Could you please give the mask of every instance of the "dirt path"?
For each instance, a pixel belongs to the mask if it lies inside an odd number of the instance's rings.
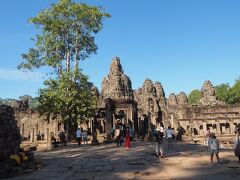
[[[174,149],[167,151],[167,159],[159,159],[155,157],[154,150],[154,143],[147,143],[135,142],[130,150],[126,150],[122,147],[119,148],[114,144],[95,146],[88,145],[79,147],[76,145],[70,145],[65,148],[58,148],[54,151],[42,152],[37,152],[43,162],[43,168],[35,172],[29,174],[25,174],[12,179],[22,179],[26,180],[35,179],[42,179],[46,180],[56,179],[60,180],[65,179],[77,179],[81,180],[86,179],[115,179],[113,180],[122,179],[174,179],[185,179],[203,180],[207,179],[222,180],[220,179],[227,180],[240,179],[240,164],[236,162],[236,159],[233,155],[232,151],[222,151],[220,155],[222,159],[222,165],[221,167],[209,165],[209,155],[204,146],[184,143],[176,143]]]

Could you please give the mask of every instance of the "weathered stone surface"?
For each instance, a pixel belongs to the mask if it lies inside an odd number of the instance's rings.
[[[187,96],[184,92],[180,92],[177,96],[177,101],[179,105],[187,105],[188,104],[188,100]]]
[[[169,96],[168,101],[169,108],[170,107],[178,105],[178,103],[176,95],[173,93],[172,92]]]
[[[203,86],[201,90],[202,94],[202,97],[199,102],[199,105],[206,106],[207,106],[224,105],[225,103],[221,101],[218,101],[216,97],[215,90],[214,86],[212,85],[211,81],[207,80],[208,81],[205,81]]]
[[[5,159],[9,157],[11,154],[15,154],[18,150],[20,145],[20,135],[18,127],[14,117],[14,110],[10,106],[2,105],[0,107],[0,161]]]
[[[160,82],[158,81],[156,82],[155,83],[156,93],[159,103],[160,107],[163,108],[166,106],[166,102],[165,93],[163,88]]]
[[[150,120],[153,125],[156,125],[157,121],[162,120],[162,115],[161,113],[163,109],[165,109],[166,104],[165,95],[163,88],[160,82],[156,82],[155,84],[149,79],[145,79],[143,86],[136,91],[134,93],[134,99],[138,104],[139,116],[141,116],[144,114],[149,115]]]
[[[95,86],[94,85],[91,89],[91,91],[92,95],[96,97],[98,100],[100,96],[100,94],[98,88]]]
[[[117,99],[124,99],[133,98],[133,95],[132,84],[128,76],[124,74],[122,67],[120,63],[120,59],[117,57],[115,58],[114,58],[110,68],[110,72],[108,76],[103,79],[102,86],[102,91],[101,95],[102,99],[108,98]]]

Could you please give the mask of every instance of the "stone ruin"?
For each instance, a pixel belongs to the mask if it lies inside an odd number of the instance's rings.
[[[209,130],[222,134],[233,134],[233,127],[237,125],[240,121],[239,111],[240,113],[240,106],[236,105],[236,106],[225,105],[225,103],[217,100],[214,87],[210,81],[206,81],[201,89],[202,97],[198,104],[193,106],[188,103],[187,95],[183,92],[181,92],[177,95],[171,93],[167,99],[165,96],[164,90],[160,82],[153,83],[150,79],[145,79],[142,87],[136,90],[132,90],[131,82],[128,76],[124,74],[119,58],[114,58],[111,66],[109,75],[104,78],[102,85],[102,91],[101,95],[102,101],[109,98],[113,101],[121,99],[131,99],[137,103],[137,115],[138,119],[135,127],[139,127],[140,120],[147,116],[148,122],[148,128],[156,126],[168,126],[170,125],[177,130],[179,127],[183,128],[185,132],[189,132],[192,137],[202,136]],[[110,127],[114,128],[113,123]],[[112,105],[114,110],[114,105]],[[139,130],[135,132],[139,132]]]
[[[17,128],[17,123],[14,116],[14,111],[12,107],[4,105],[1,105],[0,108],[0,161],[1,161],[8,158],[10,155],[15,154],[17,153],[20,147],[20,134],[18,126]]]
[[[137,102],[138,106],[138,116],[141,117],[144,115],[146,115],[151,123],[154,125],[161,122],[162,120],[162,112],[164,108],[165,110],[166,104],[166,100],[164,91],[160,82],[156,82],[155,84],[149,79],[145,79],[143,86],[134,92],[134,100]]]
[[[199,105],[204,106],[212,106],[221,105],[225,105],[225,103],[221,101],[218,101],[216,97],[216,94],[215,89],[210,81],[208,80],[209,81],[205,81],[203,86],[201,90],[202,96],[202,97],[199,102]]]
[[[117,57],[115,58],[114,58],[110,67],[110,72],[108,76],[103,79],[102,85],[102,89],[101,98],[104,99],[108,98],[117,99],[124,99],[133,98],[132,84],[128,76],[124,74],[122,67],[120,63],[120,59]]]
[[[143,119],[147,117],[148,129],[149,132],[153,126],[162,126],[166,127],[170,125],[176,129],[181,127],[193,137],[203,136],[206,131],[209,130],[214,131],[221,134],[221,135],[234,133],[233,129],[240,121],[240,105],[227,105],[222,102],[217,100],[214,87],[210,81],[206,81],[201,89],[202,97],[198,104],[194,105],[189,105],[187,96],[183,91],[176,95],[172,92],[167,99],[161,82],[153,82],[149,79],[145,79],[142,86],[136,90],[132,90],[132,84],[130,79],[124,72],[118,57],[114,58],[110,67],[110,73],[102,80],[102,89],[100,94],[96,87],[92,87],[92,94],[98,98],[98,108],[94,116],[84,125],[84,129],[101,134],[102,141],[111,139],[111,130],[116,127],[117,122],[121,122],[125,124],[130,124],[137,135],[140,131],[140,124]],[[22,138],[26,138],[30,132],[32,142],[36,141],[35,137],[38,132],[44,132],[45,135],[49,132],[56,136],[63,127],[61,123],[57,120],[46,121],[43,117],[39,117],[38,113],[33,111],[28,111],[26,103],[14,103],[15,115]]]

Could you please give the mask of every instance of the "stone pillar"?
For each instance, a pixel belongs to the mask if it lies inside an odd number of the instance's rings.
[[[34,142],[35,138],[34,128],[33,127],[31,131],[30,142]]]
[[[234,127],[233,120],[231,119],[229,119],[229,130],[230,134],[234,134]]]
[[[100,120],[103,132],[105,132],[105,129],[104,124],[102,119]]]
[[[59,124],[57,118],[55,121],[55,130],[54,135],[58,135],[59,129],[59,125],[58,127]]]
[[[106,114],[106,127],[107,139],[108,143],[110,141],[112,141],[111,134],[112,129],[113,125],[113,122],[112,109],[111,99],[107,99],[105,100]]]
[[[38,130],[38,124],[35,124],[35,137],[34,137],[36,142],[37,142],[37,138]]]
[[[215,120],[217,121],[214,123],[216,123],[217,133],[218,134],[222,134],[221,131],[220,124],[219,120]]]
[[[93,125],[93,119],[90,120],[90,124],[91,134],[93,131],[93,127],[92,129]]]
[[[202,123],[203,127],[203,131],[205,135],[207,132],[207,124],[204,120]]]
[[[21,133],[22,141],[24,139],[25,129],[24,124],[23,122],[21,129]]]

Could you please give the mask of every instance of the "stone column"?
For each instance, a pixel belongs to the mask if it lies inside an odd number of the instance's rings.
[[[38,130],[38,124],[35,124],[35,137],[34,137],[36,142],[37,142],[37,138]]]
[[[203,131],[205,135],[207,132],[207,124],[204,120],[202,123],[203,127]]]
[[[229,130],[230,134],[234,134],[234,128],[233,119],[229,119]]]
[[[59,127],[58,119],[56,119],[55,122],[55,134],[53,135],[58,135],[59,129],[58,125]]]
[[[24,139],[25,129],[24,124],[23,122],[21,129],[21,133],[22,141]]]
[[[35,138],[34,128],[33,127],[31,131],[30,142],[34,142]]]
[[[216,123],[217,132],[218,134],[222,134],[221,131],[220,124],[219,120],[216,120],[215,124]]]
[[[91,134],[93,131],[93,119],[90,120],[90,124]]]
[[[104,124],[102,119],[100,120],[103,132],[105,132],[105,129]]]
[[[110,99],[106,99],[105,101],[106,113],[106,129],[107,137],[107,141],[112,141],[111,134],[113,123],[112,108],[111,101]]]

